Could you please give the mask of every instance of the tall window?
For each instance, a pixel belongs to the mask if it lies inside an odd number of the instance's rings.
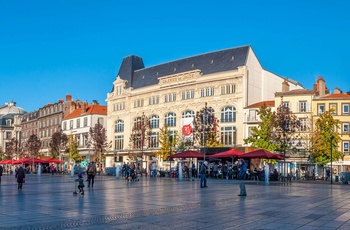
[[[283,101],[282,103],[283,107],[290,108],[290,103],[288,102]]]
[[[176,101],[176,93],[168,93],[170,94],[166,94],[164,98],[164,101],[165,103],[172,102]]]
[[[168,126],[169,127],[175,127],[176,125],[176,114],[174,113],[170,113],[166,114],[165,118],[165,122]]]
[[[234,94],[235,92],[236,87],[235,84],[225,84],[227,85],[222,85],[221,88],[221,95],[230,94]]]
[[[144,105],[144,100],[142,99],[138,99],[134,101],[134,108],[143,107]]]
[[[149,99],[149,105],[152,105],[159,104],[159,96],[151,96]]]
[[[228,127],[221,127],[221,140],[222,144],[227,145],[236,145],[236,127],[230,126]]]
[[[299,119],[300,125],[300,127],[299,128],[301,132],[306,132],[308,130],[307,123],[307,119],[305,118],[301,118]]]
[[[160,132],[153,132],[151,133],[150,142],[150,148],[155,148],[159,147],[158,137],[159,133]]]
[[[329,105],[329,109],[332,115],[336,115],[337,113],[337,104],[335,103],[330,103]]]
[[[77,128],[80,128],[80,119],[79,117],[76,121],[76,124]]]
[[[221,121],[222,123],[227,122],[236,122],[236,108],[232,106],[230,106],[223,108],[221,111]]]
[[[113,105],[113,110],[116,111],[124,110],[125,108],[125,102],[120,102]]]
[[[70,120],[70,129],[73,129],[73,120]]]
[[[117,86],[116,85],[115,90],[116,95],[121,95],[122,91],[122,86]]]
[[[193,99],[194,97],[194,90],[186,90],[188,91],[183,91],[182,94],[182,100]]]
[[[159,128],[159,116],[157,115],[151,115],[149,119],[150,121],[150,125],[152,129],[155,128]]]
[[[88,125],[88,118],[86,117],[84,117],[84,127],[87,127]]]
[[[208,87],[206,88],[202,88],[201,91],[200,89],[201,97],[205,97],[214,96],[214,87]]]
[[[299,104],[299,112],[301,113],[305,113],[307,110],[307,105],[306,107],[307,103],[306,101],[300,101]]]
[[[124,135],[118,135],[116,136],[115,137],[115,149],[118,150],[123,150],[124,146],[123,148],[124,144]]]
[[[317,108],[318,114],[319,115],[323,114],[325,111],[325,104],[317,104]]]
[[[115,123],[115,132],[124,132],[124,121],[122,120],[117,120]]]
[[[342,124],[342,133],[345,134],[349,134],[349,123],[347,122],[343,123]]]
[[[349,104],[342,104],[342,114],[348,115],[349,113]]]
[[[349,153],[349,141],[343,141],[343,153]]]
[[[191,110],[187,110],[182,113],[182,118],[187,118],[194,117],[195,116],[195,112]]]

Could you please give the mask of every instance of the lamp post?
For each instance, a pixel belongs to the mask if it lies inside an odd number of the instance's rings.
[[[330,173],[331,179],[330,177],[331,181],[331,184],[333,184],[333,180],[332,179],[333,175],[332,160],[332,142],[334,138],[334,137],[332,134],[330,137],[330,160],[331,166]]]

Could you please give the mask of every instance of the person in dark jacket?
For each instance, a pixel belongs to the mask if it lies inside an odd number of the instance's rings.
[[[244,182],[246,176],[247,168],[246,162],[242,159],[240,159],[239,162],[239,166],[240,168],[238,176],[238,180],[240,180],[239,187],[240,185],[240,194],[237,196],[247,196],[246,190]]]
[[[208,166],[208,162],[206,161],[201,165],[200,169],[200,173],[199,171],[201,179],[200,181],[201,183],[201,188],[206,188],[207,186],[206,171],[206,167]]]
[[[25,172],[21,164],[16,172],[16,176],[18,185],[18,189],[22,189],[23,181],[25,177]]]
[[[0,164],[0,185],[1,183],[1,179],[3,172],[3,168]]]

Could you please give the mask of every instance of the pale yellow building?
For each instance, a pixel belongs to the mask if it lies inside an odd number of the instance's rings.
[[[243,123],[244,119],[243,109],[247,106],[262,101],[275,99],[274,93],[282,91],[282,82],[287,81],[291,90],[303,88],[299,83],[279,76],[264,69],[250,46],[240,47],[203,54],[174,61],[150,67],[145,67],[142,58],[135,56],[129,56],[124,58],[115,81],[111,92],[107,94],[107,105],[108,109],[107,120],[108,139],[113,141],[113,146],[105,162],[116,155],[119,162],[128,161],[131,153],[138,152],[138,158],[143,161],[144,166],[152,160],[155,152],[160,148],[158,141],[159,129],[164,127],[165,122],[169,126],[172,133],[181,133],[182,122],[187,118],[194,117],[197,111],[201,110],[206,105],[211,108],[218,120],[221,141],[227,147],[237,147],[243,145],[244,133]],[[145,127],[136,125],[146,119],[150,120],[149,132],[146,132],[146,140],[135,147],[130,146],[130,138],[145,131]]]

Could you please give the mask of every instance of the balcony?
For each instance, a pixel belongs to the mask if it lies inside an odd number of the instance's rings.
[[[260,121],[259,117],[255,116],[246,116],[245,122],[251,123],[255,123]]]

